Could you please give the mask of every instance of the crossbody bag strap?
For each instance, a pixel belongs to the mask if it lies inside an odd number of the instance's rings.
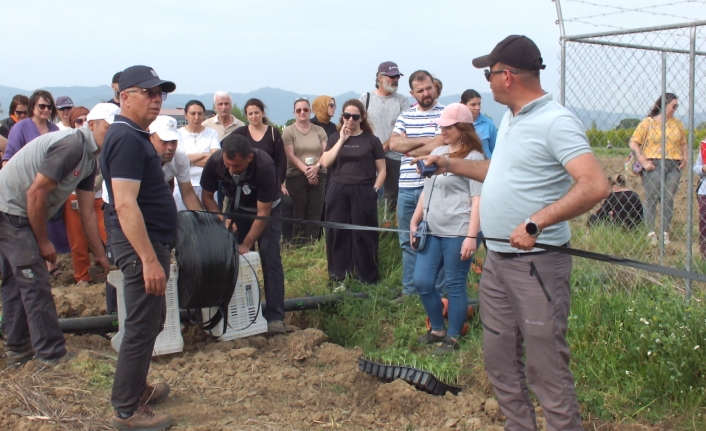
[[[370,99],[370,92],[367,92],[367,98],[365,107],[365,111],[368,112],[368,110]]]
[[[423,220],[427,220],[431,199],[433,193],[435,182],[438,176],[434,176],[434,177],[429,195],[428,201],[427,204],[427,208],[423,217]]]

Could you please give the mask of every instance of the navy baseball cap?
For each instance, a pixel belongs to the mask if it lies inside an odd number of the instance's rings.
[[[378,73],[382,73],[388,76],[397,76],[395,75],[405,76],[400,72],[396,63],[389,61],[387,61],[380,64],[378,68]]]
[[[140,65],[129,67],[122,72],[119,79],[119,92],[131,87],[147,89],[159,86],[161,87],[163,92],[170,93],[176,89],[176,85],[170,81],[161,80],[155,71],[151,67]]]
[[[535,43],[527,37],[522,35],[510,35],[496,45],[490,54],[473,59],[472,63],[474,67],[479,68],[489,67],[497,63],[501,63],[509,66],[524,70],[540,70],[545,69],[540,51]]]
[[[69,96],[61,96],[56,99],[56,107],[60,109],[74,107],[74,104],[72,100]]]

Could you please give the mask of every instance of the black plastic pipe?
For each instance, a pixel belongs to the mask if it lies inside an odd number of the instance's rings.
[[[108,316],[103,316],[72,318],[59,319],[60,326],[63,332],[68,333],[95,333],[114,332],[118,330],[118,315],[110,315]],[[341,295],[326,295],[324,296],[318,296],[286,299],[284,304],[286,312],[316,309],[321,306],[331,305],[335,304],[345,296]],[[367,298],[367,294],[362,292],[345,295],[363,299]],[[180,310],[180,319],[183,321],[188,321],[186,310]],[[260,307],[265,308],[266,303],[262,302]]]

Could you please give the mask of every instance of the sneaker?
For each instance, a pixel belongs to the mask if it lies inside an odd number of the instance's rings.
[[[439,346],[432,352],[432,356],[442,356],[460,350],[460,346],[458,342],[447,336],[446,336]]]
[[[14,366],[19,366],[24,364],[29,361],[33,358],[35,353],[30,343],[29,343],[20,351],[16,351],[8,350],[5,352],[6,364],[7,367]]]
[[[655,246],[659,244],[659,240],[656,235],[654,231],[648,233],[647,237],[650,241],[651,245]]]
[[[446,339],[446,335],[437,335],[431,332],[431,330],[425,334],[417,338],[417,342],[421,344],[432,344],[440,342],[442,342]]]
[[[346,291],[347,289],[344,283],[342,283],[333,289],[333,293],[342,293]]]
[[[118,430],[147,431],[161,431],[170,427],[172,423],[172,419],[171,415],[162,413],[155,413],[145,404],[140,403],[138,408],[130,418],[122,418],[116,411],[111,417],[108,424]]]
[[[400,292],[397,296],[390,301],[391,304],[400,304],[404,302],[404,299],[408,296],[402,292]]]
[[[145,388],[142,393],[139,402],[145,404],[157,404],[161,402],[166,399],[170,392],[170,388],[168,384],[164,383],[157,383],[153,385],[146,383]]]
[[[76,353],[72,352],[67,352],[64,356],[57,358],[50,359],[42,358],[37,358],[37,360],[41,365],[49,367],[56,367],[57,365],[65,363],[72,360],[76,357]]]
[[[267,329],[267,334],[272,335],[277,334],[281,334],[286,333],[286,328],[282,321],[270,321],[267,323],[268,331]]]

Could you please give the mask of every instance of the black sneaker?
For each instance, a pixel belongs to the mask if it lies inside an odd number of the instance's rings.
[[[30,360],[34,357],[35,353],[30,342],[22,350],[18,351],[7,350],[5,353],[6,363],[7,367],[14,366],[18,366],[22,365]]]
[[[439,346],[432,352],[432,356],[441,356],[449,354],[454,352],[460,350],[460,345],[458,342],[447,336],[446,336]]]
[[[446,339],[446,335],[441,336],[439,335],[433,334],[430,329],[426,334],[425,334],[417,338],[417,342],[421,344],[432,344],[442,342]]]

